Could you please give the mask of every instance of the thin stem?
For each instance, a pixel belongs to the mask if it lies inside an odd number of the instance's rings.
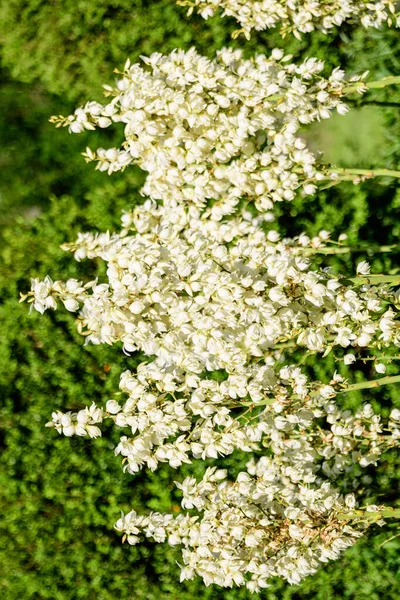
[[[400,355],[378,355],[376,356],[366,357],[358,356],[357,355],[356,360],[361,362],[364,364],[368,361],[389,361],[389,362],[393,361],[400,360]],[[344,357],[334,357],[336,362],[340,362],[344,361]]]
[[[400,519],[400,508],[395,509],[388,507],[382,507],[382,509],[377,511],[368,511],[360,509],[356,510],[346,513],[341,513],[338,515],[338,519],[343,520],[355,520],[359,519],[364,520],[379,520],[382,518],[391,518]]]
[[[387,355],[377,355],[379,356],[367,357],[360,357],[356,359],[364,363],[367,361],[385,361],[400,360],[400,355],[391,355],[393,356]]]
[[[346,86],[341,90],[341,94],[346,95],[367,91],[373,89],[381,89],[388,86],[400,84],[400,76],[389,76],[377,81],[368,82],[360,81],[350,85]]]
[[[392,536],[386,540],[381,544],[378,547],[380,548],[394,539],[400,536],[400,533],[399,533]]]
[[[251,408],[250,409],[259,407],[260,406],[267,406],[273,404],[276,400],[274,397],[272,398],[268,398],[265,400],[259,402],[255,401],[251,401],[241,402],[240,403],[235,405],[234,407],[243,406],[248,406]]]
[[[342,389],[337,391],[335,395],[340,394],[348,393],[353,391],[357,391],[365,389],[369,389],[378,388],[385,385],[400,383],[400,374],[395,376],[389,376],[377,379],[354,384],[348,385]],[[259,402],[255,401],[249,402],[242,402],[241,405],[248,406],[252,406],[255,408],[261,406],[266,406],[271,404],[275,402],[275,398],[269,398]],[[315,397],[319,394],[318,390],[309,393],[311,397]]]
[[[396,170],[392,170],[384,168],[382,169],[369,169],[347,168],[338,168],[330,167],[325,171],[329,174],[335,174],[342,175],[346,178],[350,178],[359,176],[367,179],[376,177],[381,176],[389,177],[400,178],[400,171]],[[328,176],[327,179],[331,179]]]
[[[331,247],[331,246],[319,248],[307,248],[301,251],[307,253],[325,254],[328,255],[345,254],[353,252],[366,252],[369,254],[382,253],[391,252],[396,250],[400,250],[400,245],[396,244],[391,245],[383,246],[361,246],[363,245],[355,246],[343,246]]]
[[[338,280],[343,284],[347,284],[350,282],[361,285],[369,284],[374,285],[381,283],[388,283],[392,285],[400,285],[400,274],[392,275],[388,275],[370,274],[370,275],[351,277],[346,277]]]
[[[365,389],[369,389],[378,388],[385,385],[400,383],[400,375],[393,376],[388,376],[374,380],[367,381],[354,384],[350,384],[343,389],[336,393],[347,393],[352,391],[356,391]]]
[[[295,340],[287,340],[289,341],[277,343],[270,348],[273,350],[279,350],[284,349],[290,347],[296,346],[297,345]]]
[[[396,85],[400,84],[400,76],[395,76],[391,75],[393,76],[388,76],[376,81],[371,82],[367,82],[366,85],[368,89],[379,89],[392,85]]]

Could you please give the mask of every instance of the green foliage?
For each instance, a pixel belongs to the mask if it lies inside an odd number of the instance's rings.
[[[18,304],[19,292],[27,290],[30,277],[41,276],[90,278],[103,275],[94,263],[77,264],[58,247],[84,229],[112,230],[118,225],[120,213],[137,203],[144,174],[133,168],[109,178],[85,163],[79,154],[86,146],[85,136],[70,136],[48,124],[49,115],[70,112],[75,102],[101,95],[101,85],[112,80],[113,67],[121,68],[127,57],[195,46],[209,56],[224,45],[243,46],[243,40],[230,41],[230,33],[237,25],[230,20],[190,18],[171,0],[142,1],[132,0],[10,0],[0,5],[1,60],[4,71],[1,87],[0,160],[4,173],[0,182],[0,315],[3,333],[0,337],[0,441],[2,452],[0,479],[0,595],[5,600],[78,600],[191,600],[196,596],[205,600],[342,600],[395,600],[398,596],[400,537],[379,546],[397,532],[390,527],[372,533],[342,558],[300,585],[289,587],[278,581],[258,597],[245,591],[205,588],[199,580],[179,585],[179,550],[161,546],[124,547],[112,528],[121,510],[179,510],[179,499],[173,491],[173,481],[188,472],[201,473],[202,465],[189,466],[179,474],[167,468],[133,477],[124,474],[112,450],[116,441],[112,430],[99,440],[65,439],[44,427],[53,410],[79,408],[94,401],[104,402],[117,390],[120,371],[134,367],[140,357],[127,357],[116,348],[84,346],[70,314],[29,315],[27,306]],[[324,258],[336,272],[350,272],[358,261],[367,257],[376,272],[398,272],[399,253],[370,255],[376,245],[397,243],[400,232],[400,189],[394,180],[383,179],[358,185],[346,184],[319,192],[315,198],[298,199],[290,205],[279,206],[275,226],[291,235],[305,231],[312,235],[323,229],[349,234],[349,242],[364,248],[353,254]],[[398,107],[356,107],[365,100],[355,98],[355,108],[348,116],[330,120],[305,133],[315,149],[326,149],[326,159],[344,166],[400,168],[400,145]],[[280,39],[276,33],[260,33],[245,45],[247,53],[264,52],[278,45],[298,57],[316,56],[325,60],[329,69],[341,64],[353,73],[370,69],[372,79],[398,72],[400,57],[397,31],[369,32],[347,29],[339,34],[305,36],[302,41]],[[374,499],[394,504],[398,499],[399,468],[394,455],[388,455],[376,472],[377,480],[369,491]],[[359,392],[343,399],[353,407],[370,398],[385,411],[398,402],[398,388],[388,387],[367,396]],[[332,354],[324,362],[308,357],[304,366],[325,381],[335,368],[343,369]],[[399,102],[399,92],[388,89],[367,97],[376,101]],[[355,380],[375,377],[369,362],[356,371],[343,371]],[[232,474],[242,466],[247,457],[235,454],[226,461]],[[114,145],[110,132],[103,131],[90,144]],[[388,372],[397,372],[393,363]]]

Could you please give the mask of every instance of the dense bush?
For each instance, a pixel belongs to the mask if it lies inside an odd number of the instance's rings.
[[[229,21],[186,19],[184,10],[169,0],[153,2],[114,0],[48,3],[44,0],[11,0],[0,7],[1,61],[9,79],[1,88],[2,115],[0,125],[4,141],[0,153],[5,175],[0,183],[1,223],[0,306],[2,333],[0,340],[1,434],[2,460],[0,491],[2,518],[0,542],[0,587],[2,598],[73,600],[77,598],[106,600],[219,598],[226,600],[254,597],[244,591],[207,588],[199,581],[179,585],[178,552],[149,544],[138,548],[122,546],[112,527],[122,507],[178,511],[177,500],[171,492],[176,474],[167,468],[133,478],[122,473],[119,459],[112,456],[110,438],[93,441],[61,438],[44,427],[54,409],[79,408],[96,399],[104,400],[116,389],[120,371],[132,365],[132,360],[112,348],[83,347],[71,317],[56,313],[42,317],[28,314],[26,305],[18,305],[18,292],[27,290],[29,277],[54,273],[69,276],[93,276],[92,266],[74,264],[58,247],[83,229],[114,229],[122,209],[137,202],[143,174],[135,170],[108,179],[84,164],[78,152],[86,146],[83,138],[68,138],[46,122],[51,113],[67,112],[72,102],[101,92],[101,84],[110,79],[114,67],[122,67],[126,57],[193,45],[209,55],[230,40]],[[299,200],[290,205],[290,214],[281,208],[277,219],[283,231],[316,233],[321,227],[349,235],[351,243],[365,247],[359,253],[331,258],[333,269],[369,256],[368,248],[399,242],[400,190],[392,180],[384,179],[355,186],[348,184],[321,192],[317,199]],[[295,588],[277,583],[259,597],[271,600],[326,600],[344,598],[360,600],[394,600],[398,595],[400,537],[379,546],[397,533],[389,529],[374,532],[348,552],[342,559]],[[329,159],[345,166],[399,166],[400,155],[398,107],[370,107],[316,127],[309,136],[329,152]],[[344,62],[352,72],[371,68],[373,78],[396,72],[400,51],[396,46],[397,31],[370,33],[349,30],[326,37],[317,34],[289,44],[290,51],[303,56],[318,55],[332,67]],[[395,503],[400,470],[390,454],[377,470],[376,492],[380,500]],[[372,265],[375,272],[397,272],[399,254],[377,254]],[[276,34],[260,34],[247,45],[249,52],[283,45]],[[385,388],[373,397],[384,408],[399,402],[396,388]],[[321,378],[334,367],[333,358],[322,366],[309,358],[307,365]],[[396,103],[400,93],[384,91],[372,98]],[[353,406],[367,399],[359,393],[347,399]],[[238,457],[228,460],[228,467],[236,469]],[[373,135],[376,144],[365,143]]]

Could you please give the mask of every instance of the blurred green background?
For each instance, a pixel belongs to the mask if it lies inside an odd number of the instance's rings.
[[[94,401],[103,402],[117,389],[120,372],[136,363],[114,348],[83,347],[70,314],[29,315],[27,306],[18,304],[19,291],[27,291],[30,276],[91,277],[96,273],[97,264],[77,264],[58,248],[80,231],[118,227],[121,211],[135,205],[144,175],[133,167],[110,178],[85,164],[79,153],[87,146],[85,136],[71,136],[47,123],[52,114],[69,114],[79,102],[101,97],[102,84],[113,81],[113,68],[121,68],[128,56],[133,60],[144,54],[194,46],[209,56],[226,44],[244,47],[248,54],[282,46],[298,60],[312,55],[324,59],[328,70],[341,64],[349,73],[371,72],[371,80],[400,72],[399,30],[366,31],[348,26],[326,37],[315,33],[301,40],[283,40],[274,32],[259,33],[249,42],[229,39],[236,25],[231,20],[186,18],[185,11],[171,0],[8,0],[0,4],[0,243],[1,328],[0,343],[0,441],[2,455],[0,481],[0,597],[4,600],[137,600],[245,599],[286,600],[394,600],[400,597],[400,538],[392,525],[372,532],[339,560],[297,586],[288,586],[277,580],[260,596],[235,589],[205,588],[199,579],[179,585],[179,551],[162,545],[123,546],[112,528],[121,510],[174,510],[178,501],[172,490],[177,473],[168,468],[131,477],[122,473],[120,459],[113,456],[114,432],[96,441],[62,438],[44,427],[53,410],[79,408]],[[400,228],[400,186],[395,180],[386,178],[355,185],[346,184],[320,192],[317,196],[278,207],[276,226],[289,235],[329,228],[334,234],[347,233],[352,244],[361,244],[367,250],[327,261],[337,270],[352,270],[360,258],[371,260],[375,272],[398,272],[400,253],[370,255],[369,246],[398,243]],[[303,132],[313,149],[323,151],[326,160],[340,166],[371,168],[379,165],[400,170],[400,89],[390,88],[353,102],[350,114],[316,125]],[[399,467],[393,454],[386,456],[375,473],[370,497],[394,505],[398,500]],[[375,404],[387,412],[392,405],[400,406],[398,387],[384,388],[373,396]],[[326,378],[336,368],[332,358],[308,364],[320,378]],[[349,374],[355,379],[375,376],[369,365]],[[360,392],[345,400],[353,407],[372,398]],[[226,462],[233,473],[246,459],[236,455]],[[112,132],[104,131],[97,136],[104,143],[113,144]],[[373,102],[388,102],[392,106],[380,107]]]

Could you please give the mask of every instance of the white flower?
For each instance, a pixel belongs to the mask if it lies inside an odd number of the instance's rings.
[[[69,437],[74,435],[83,436],[89,435],[89,437],[96,438],[101,436],[101,432],[99,428],[93,424],[97,423],[101,423],[103,419],[103,411],[97,407],[95,403],[92,403],[91,407],[88,407],[76,413],[62,413],[59,411],[52,413],[52,421],[46,424],[47,427],[54,426],[59,433]]]
[[[354,494],[347,494],[345,497],[345,503],[347,507],[351,509],[355,508],[356,504],[356,500]]]
[[[344,364],[347,365],[353,364],[356,360],[356,358],[354,354],[350,353],[344,356]]]
[[[109,400],[106,404],[106,409],[108,413],[113,414],[118,414],[122,409],[118,402],[117,402],[114,400]]]
[[[67,310],[71,312],[76,312],[79,308],[79,303],[76,299],[72,298],[66,298],[63,302],[64,305]]]
[[[390,414],[390,418],[395,421],[400,421],[400,410],[398,409],[393,409]]]
[[[362,275],[366,275],[370,273],[370,266],[368,262],[367,261],[363,261],[357,264],[357,273]]]

